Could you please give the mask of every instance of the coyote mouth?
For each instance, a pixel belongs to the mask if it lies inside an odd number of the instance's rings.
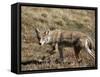
[[[44,45],[44,42],[42,42],[38,43],[42,46]]]

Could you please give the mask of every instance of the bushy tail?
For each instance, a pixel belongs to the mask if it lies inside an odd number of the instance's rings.
[[[95,44],[91,38],[89,36],[88,38],[88,43],[90,43],[89,46],[90,49],[94,51],[95,51]]]
[[[95,46],[91,38],[89,36],[88,39],[85,40],[85,48],[88,53],[95,59],[95,54],[94,55],[93,50],[95,52]]]

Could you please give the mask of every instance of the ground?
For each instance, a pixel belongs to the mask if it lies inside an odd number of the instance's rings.
[[[80,58],[83,60],[79,63],[77,63],[75,56],[74,51],[72,47],[65,47],[63,50],[64,58],[64,62],[62,63],[59,62],[59,52],[52,53],[52,54],[47,52],[51,47],[50,45],[46,45],[42,46],[39,45],[39,41],[36,35],[35,28],[39,28],[41,31],[45,31],[51,29],[49,30],[56,29],[72,31],[79,31],[84,33],[91,37],[95,44],[95,11],[93,10],[86,10],[72,9],[68,9],[50,8],[44,8],[38,7],[40,8],[34,7],[28,7],[22,6],[21,9],[21,26],[22,30],[21,35],[21,43],[22,41],[21,50],[21,69],[22,71],[31,70],[37,70],[52,69],[69,68],[86,67],[94,67],[95,65],[95,60],[87,53],[83,50],[81,51],[80,56]]]

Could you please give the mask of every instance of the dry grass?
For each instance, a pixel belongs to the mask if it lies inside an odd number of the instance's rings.
[[[21,70],[24,71],[29,70],[33,70],[50,69],[67,68],[84,67],[91,67],[95,66],[95,61],[91,59],[91,58],[86,52],[82,52],[80,53],[80,57],[82,60],[82,61],[79,65],[75,60],[75,58],[73,49],[70,47],[63,48],[65,49],[63,51],[64,55],[64,63],[59,63],[58,61],[59,57],[59,53],[57,52],[51,55],[46,51],[52,48],[50,47],[52,46],[48,45],[41,46],[38,44],[39,42],[36,35],[35,28],[39,28],[42,31],[50,29],[60,29],[64,30],[79,31],[83,32],[87,34],[92,38],[94,39],[95,37],[95,12],[92,10],[84,10],[68,9],[46,8],[28,7],[23,6],[22,9],[21,18],[22,26],[22,34],[21,32],[22,37],[21,41],[22,41],[21,61],[22,62],[21,66],[22,66]],[[41,62],[42,60],[44,61],[43,63]]]

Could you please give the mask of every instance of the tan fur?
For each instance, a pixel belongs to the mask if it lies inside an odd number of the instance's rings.
[[[39,32],[39,31],[37,28],[36,31],[40,34],[38,34],[40,38],[40,44],[41,42],[43,46],[43,44],[47,44],[51,43],[55,48],[54,49],[59,51],[60,55],[60,59],[61,57],[63,61],[62,47],[63,49],[62,44],[65,43],[66,43],[66,47],[68,45],[73,47],[75,52],[75,57],[76,55],[77,60],[79,60],[79,54],[82,49],[83,49],[89,53],[94,59],[95,57],[95,56],[92,51],[92,50],[96,51],[95,50],[93,43],[93,42],[90,37],[83,33],[82,32],[72,31],[57,30],[49,31],[49,32],[45,34],[45,32],[43,33]]]

